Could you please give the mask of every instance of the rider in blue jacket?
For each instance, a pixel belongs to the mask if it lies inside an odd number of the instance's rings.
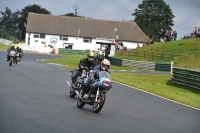
[[[110,61],[106,59],[104,59],[101,63],[101,65],[98,65],[94,67],[92,71],[91,71],[87,80],[85,84],[84,83],[83,93],[88,93],[90,89],[89,86],[91,82],[95,77],[97,73],[95,72],[98,71],[108,71],[106,72],[110,73],[109,66],[110,68]]]

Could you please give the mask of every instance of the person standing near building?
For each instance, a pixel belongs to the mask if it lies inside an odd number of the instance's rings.
[[[109,51],[108,46],[106,46],[105,51],[105,57],[107,60],[110,53],[110,49]]]

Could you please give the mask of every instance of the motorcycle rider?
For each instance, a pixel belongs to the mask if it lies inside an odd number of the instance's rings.
[[[99,54],[95,57],[95,61],[97,62],[97,66],[99,63],[99,66],[104,59],[105,58],[103,54]]]
[[[81,59],[78,65],[79,69],[74,75],[73,77],[72,75],[72,81],[74,82],[77,77],[82,75],[82,73],[85,73],[86,66],[88,69],[93,69],[95,65],[96,67],[97,63],[98,62],[94,61],[95,54],[93,53],[95,52],[90,51],[87,55],[87,58]]]
[[[11,50],[12,52],[12,50],[16,52],[17,54],[17,50],[15,48],[15,44],[10,45],[12,46],[7,50],[8,55],[7,53],[7,63],[10,59],[10,58],[9,54]]]
[[[19,54],[19,58],[20,58],[24,55],[23,52],[22,47],[21,49],[19,45],[18,44],[16,49],[18,53],[20,53],[22,54]]]
[[[97,73],[93,73],[93,72],[100,71],[107,71],[109,74],[110,72],[109,68],[110,66],[111,65],[109,60],[105,59],[101,62],[101,65],[98,65],[93,68],[92,72],[90,72],[90,74],[85,84],[84,84],[82,96],[84,94],[83,98],[86,97],[88,97],[87,93],[88,93],[90,89],[89,86],[93,79],[97,77],[98,76]]]

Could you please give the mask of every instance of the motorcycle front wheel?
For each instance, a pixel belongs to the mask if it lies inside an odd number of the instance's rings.
[[[15,57],[14,61],[17,65],[17,61],[18,62],[16,58]]]
[[[10,57],[9,64],[9,66],[12,66],[13,61],[13,57]]]
[[[93,112],[95,113],[99,113],[97,112],[101,111],[102,107],[103,108],[106,98],[106,94],[104,93],[102,93],[98,96],[97,101],[98,102],[94,101],[93,104]]]

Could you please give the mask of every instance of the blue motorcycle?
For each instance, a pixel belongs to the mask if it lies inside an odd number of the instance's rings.
[[[77,104],[78,108],[82,108],[85,104],[88,104],[93,106],[93,111],[94,113],[98,113],[103,108],[106,98],[106,92],[110,90],[112,87],[112,81],[111,77],[109,73],[105,71],[97,71],[99,72],[94,72],[96,73],[94,77],[95,77],[90,84],[89,88],[89,91],[86,96],[84,95],[83,97],[82,92],[83,90],[80,91],[80,93],[77,91],[75,91],[78,97]],[[87,80],[85,79],[84,78],[83,83]],[[69,85],[71,84],[67,83],[69,87],[71,86]]]

